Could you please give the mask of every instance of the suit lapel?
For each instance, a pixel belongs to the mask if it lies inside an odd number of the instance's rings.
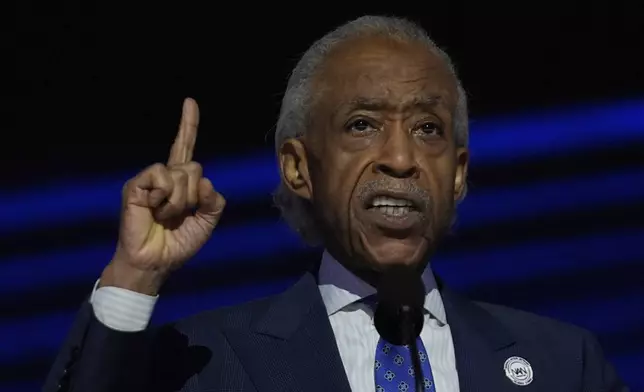
[[[224,332],[258,391],[273,391],[350,392],[350,388],[337,346],[315,278],[312,273],[306,273],[294,286],[269,301],[265,310],[252,323],[249,329],[229,329]],[[517,342],[513,334],[494,316],[486,309],[449,290],[437,279],[453,339],[460,388],[460,392],[521,392],[554,391],[559,389],[556,380],[547,380],[548,359],[540,355],[528,345]],[[504,364],[507,359],[516,356],[529,360],[534,372],[534,381],[528,385],[522,387],[514,383],[505,375]]]
[[[446,311],[448,321],[453,338],[458,375],[461,392],[482,392],[486,391],[507,392],[522,392],[551,391],[560,390],[556,380],[549,380],[546,376],[548,366],[543,357],[535,352],[530,346],[517,341],[511,332],[487,310],[480,305],[470,301],[442,286],[441,293]],[[513,382],[506,376],[504,368],[505,362],[512,357],[519,357],[529,361],[533,371],[533,381],[527,385],[519,385]]]
[[[503,372],[503,351],[515,344],[514,339],[496,322],[480,308],[447,288],[442,288],[441,292],[446,312],[448,324],[452,333],[460,388],[460,392],[497,391],[511,391],[507,388],[512,385],[506,378]]]
[[[350,388],[331,327],[319,291],[315,278],[312,274],[307,273],[292,287],[272,300],[265,313],[254,322],[250,331],[228,330],[226,334],[243,363],[258,391],[329,391],[350,392]]]

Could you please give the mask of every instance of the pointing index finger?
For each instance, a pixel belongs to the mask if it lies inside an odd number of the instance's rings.
[[[178,165],[190,162],[192,159],[197,136],[199,121],[199,109],[197,103],[191,98],[185,98],[183,105],[182,115],[178,132],[171,149],[168,161],[168,166]]]

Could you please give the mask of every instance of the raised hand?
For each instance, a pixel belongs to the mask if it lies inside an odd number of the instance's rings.
[[[180,267],[205,244],[218,222],[225,205],[225,198],[215,191],[211,182],[202,176],[202,166],[192,160],[198,130],[199,112],[196,102],[189,98],[184,101],[182,117],[178,133],[166,165],[158,163],[147,168],[126,183],[123,192],[123,204],[117,249],[112,261],[105,269],[101,278],[101,286],[116,286],[152,295],[156,294],[170,272]]]

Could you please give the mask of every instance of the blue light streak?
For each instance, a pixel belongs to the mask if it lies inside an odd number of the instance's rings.
[[[582,107],[572,110],[557,109],[534,114],[476,121],[472,123],[471,139],[472,165],[486,165],[506,162],[510,160],[542,157],[565,151],[580,151],[604,146],[613,143],[644,141],[644,99]],[[43,189],[32,189],[17,194],[0,196],[0,235],[54,225],[62,225],[86,219],[107,219],[117,217],[120,201],[120,191],[124,182],[136,172],[107,179],[89,181],[80,179],[76,182]],[[280,180],[272,151],[265,151],[239,159],[204,163],[204,172],[227,198],[241,203],[269,196]]]

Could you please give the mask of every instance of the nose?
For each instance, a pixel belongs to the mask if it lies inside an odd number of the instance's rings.
[[[374,166],[375,171],[392,177],[404,179],[417,177],[419,173],[419,169],[415,158],[413,141],[409,134],[401,130],[396,130],[390,134],[385,144],[382,146],[380,155]]]

